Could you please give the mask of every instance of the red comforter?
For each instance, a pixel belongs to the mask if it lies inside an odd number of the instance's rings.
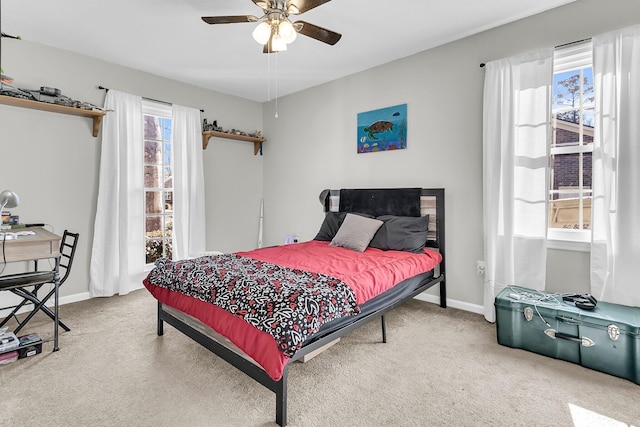
[[[403,280],[433,269],[441,260],[440,254],[435,251],[426,250],[424,255],[395,251],[385,251],[369,248],[362,253],[338,247],[330,247],[327,242],[311,241],[302,243],[259,249],[247,252],[239,252],[238,255],[287,267],[324,274],[341,280],[353,290],[357,303],[361,304],[389,289]],[[234,315],[215,305],[150,283],[146,278],[143,283],[159,302],[175,308],[198,319],[228,339],[259,364],[271,378],[277,381],[281,378],[283,369],[289,358],[282,353],[273,337],[249,324],[242,318]]]

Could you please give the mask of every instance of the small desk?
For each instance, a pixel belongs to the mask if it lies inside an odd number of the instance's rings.
[[[0,264],[4,261],[8,262],[31,261],[43,259],[55,259],[55,266],[53,272],[53,283],[55,288],[54,307],[54,346],[53,351],[58,351],[58,325],[59,289],[60,279],[59,275],[60,257],[60,245],[61,237],[43,228],[37,227],[32,227],[28,228],[15,230],[20,231],[27,230],[36,233],[32,235],[19,236],[15,239],[3,241],[0,237]],[[2,279],[11,275],[0,276],[0,290],[6,290],[22,285],[14,283],[10,285],[3,286]]]

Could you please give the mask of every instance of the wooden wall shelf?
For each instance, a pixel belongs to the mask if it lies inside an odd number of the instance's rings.
[[[264,138],[260,138],[234,134],[216,131],[203,131],[203,149],[207,149],[208,142],[211,137],[217,137],[238,140],[250,142],[253,142],[254,146],[254,156],[260,151],[260,144],[267,140]]]
[[[61,105],[25,99],[2,95],[0,95],[0,104],[45,111],[91,118],[93,121],[93,136],[97,137],[102,118],[106,113],[102,111],[85,110],[81,108],[69,107]]]

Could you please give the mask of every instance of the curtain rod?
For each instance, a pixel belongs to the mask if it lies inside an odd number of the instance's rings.
[[[141,97],[146,100],[160,103],[168,105],[174,105],[170,102],[168,102],[155,99],[146,97]],[[105,90],[105,92],[109,92],[109,88],[104,87],[100,85],[99,84],[98,89]],[[204,109],[199,109],[200,112],[204,112]]]
[[[558,45],[554,47],[555,49],[568,46],[570,45],[584,42],[589,41],[593,38],[590,37],[588,38],[587,38]],[[487,64],[483,63],[480,63],[480,68],[486,67],[484,66]]]

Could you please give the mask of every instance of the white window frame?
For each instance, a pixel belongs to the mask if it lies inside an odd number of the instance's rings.
[[[171,105],[151,101],[143,99],[142,104],[142,109],[143,119],[145,115],[156,116],[164,118],[171,119],[173,115]],[[143,243],[144,249],[146,252],[146,207],[144,204],[141,208],[145,219],[145,225],[143,228]],[[175,199],[175,192],[173,186],[170,189],[164,188],[158,189],[162,191],[171,191]],[[147,271],[153,267],[153,263],[146,263],[146,254],[145,257],[145,263]],[[175,170],[173,154],[170,162],[172,170]],[[144,189],[145,193],[148,189],[145,185]],[[175,213],[173,213],[174,220],[175,222]],[[146,164],[143,163],[143,169]],[[146,196],[144,199],[146,204]],[[163,208],[163,216],[164,214],[164,206]],[[173,147],[171,152],[173,153]],[[171,141],[172,145],[173,141]]]
[[[560,73],[577,70],[580,70],[582,82],[582,69],[592,67],[592,45],[591,40],[587,40],[556,48],[554,56],[554,75]],[[548,227],[547,246],[552,249],[557,249],[590,252],[591,230],[578,230],[554,228]],[[557,154],[580,153],[581,155],[593,151],[593,144],[588,145],[584,145],[582,140],[583,132],[583,124],[581,119],[580,128],[580,140],[578,146],[564,147],[551,147],[549,161],[551,161],[551,156]],[[583,165],[582,159],[579,165],[579,176],[580,184],[577,191],[582,193]],[[580,108],[581,118],[583,117],[582,108]],[[580,202],[581,208],[583,199],[580,196]],[[549,187],[549,195],[553,189]],[[582,105],[582,98],[579,103]],[[579,214],[582,215],[582,209]]]

